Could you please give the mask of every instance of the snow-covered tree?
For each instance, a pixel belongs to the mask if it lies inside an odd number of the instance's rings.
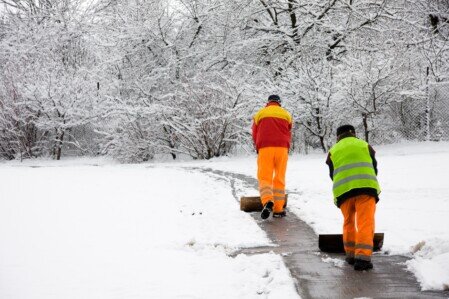
[[[182,153],[197,159],[205,159],[228,154],[236,149],[250,149],[252,145],[250,134],[251,117],[265,102],[268,94],[280,94],[284,105],[294,116],[293,151],[307,151],[308,147],[320,148],[325,152],[335,140],[335,128],[344,122],[356,125],[370,142],[388,142],[399,138],[444,139],[449,127],[444,101],[449,71],[448,33],[449,3],[445,0],[422,1],[418,0],[331,0],[327,1],[267,0],[152,0],[100,0],[89,2],[74,0],[0,0],[2,7],[0,21],[0,154],[4,158],[31,157],[51,154],[57,160],[65,152],[109,154],[123,161],[147,161],[160,154],[175,158]]]
[[[0,42],[3,53],[4,68],[2,70],[3,80],[6,90],[15,90],[4,98],[14,104],[16,113],[27,112],[17,116],[28,125],[38,130],[43,137],[38,139],[48,141],[46,147],[55,159],[60,159],[63,146],[69,144],[77,146],[77,140],[67,142],[67,135],[71,135],[71,130],[89,124],[92,117],[89,113],[92,109],[96,95],[96,84],[91,71],[94,61],[89,51],[89,47],[86,40],[87,21],[79,2],[75,1],[47,1],[43,2],[27,1],[3,1],[8,7],[7,23],[3,27],[4,36]],[[31,148],[25,151],[32,156]]]

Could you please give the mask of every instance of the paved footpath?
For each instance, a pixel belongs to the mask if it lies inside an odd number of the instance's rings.
[[[402,256],[379,254],[375,253],[373,257],[374,270],[360,272],[354,271],[352,267],[346,264],[338,266],[331,262],[325,262],[324,259],[329,258],[343,260],[345,255],[321,253],[318,248],[318,237],[306,223],[287,210],[287,217],[261,221],[259,213],[251,213],[257,223],[267,234],[270,239],[278,246],[272,247],[247,248],[237,253],[255,254],[273,251],[283,256],[284,261],[295,280],[297,291],[302,298],[358,298],[362,297],[377,298],[449,298],[449,291],[441,292],[422,292],[413,274],[407,271],[404,262],[408,259]],[[254,178],[243,175],[209,169],[196,169],[230,182],[234,195],[238,201],[236,186],[240,184],[257,189],[257,182]]]

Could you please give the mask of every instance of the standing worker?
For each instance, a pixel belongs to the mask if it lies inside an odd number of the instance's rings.
[[[266,106],[257,112],[253,118],[252,135],[253,139],[258,155],[258,178],[261,201],[263,208],[261,215],[261,219],[267,219],[273,211],[273,217],[282,217],[286,215],[284,210],[285,200],[285,178],[288,155],[291,139],[292,117],[288,111],[281,107],[281,98],[277,95],[270,95]]]
[[[366,142],[357,138],[355,134],[355,128],[351,125],[342,125],[337,130],[337,143],[331,148],[326,162],[329,166],[330,176],[333,181],[333,188],[334,202],[341,210],[344,217],[343,232],[343,239],[346,256],[346,260],[350,265],[354,265],[354,269],[360,271],[372,269],[373,265],[371,261],[375,224],[375,214],[376,204],[379,200],[380,188],[377,179],[377,163],[374,149]]]

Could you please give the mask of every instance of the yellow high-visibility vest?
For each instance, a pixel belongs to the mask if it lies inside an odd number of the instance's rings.
[[[337,204],[337,198],[342,195],[351,190],[361,188],[372,188],[376,190],[378,195],[381,192],[370,154],[368,143],[355,137],[346,137],[341,140],[330,149],[331,159],[334,167],[333,176],[333,191],[335,204]]]

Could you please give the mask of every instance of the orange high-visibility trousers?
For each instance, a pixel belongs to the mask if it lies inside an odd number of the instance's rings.
[[[259,148],[257,161],[258,165],[258,178],[261,201],[263,206],[269,201],[274,201],[273,213],[279,213],[284,210],[285,198],[285,178],[288,156],[288,148],[282,147],[265,147],[260,149]]]
[[[359,195],[346,200],[341,204],[340,208],[344,217],[343,230],[343,238],[344,246],[347,257],[352,257],[370,262],[373,249],[373,243],[375,224],[376,199],[372,196],[366,195]]]

